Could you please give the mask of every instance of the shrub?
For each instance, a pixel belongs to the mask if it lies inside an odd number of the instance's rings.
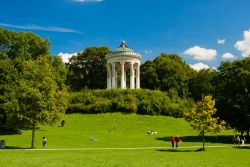
[[[67,113],[75,113],[73,112],[82,113],[100,113],[115,112],[132,113],[152,115],[165,115],[177,117],[182,117],[183,112],[190,110],[194,104],[192,100],[188,99],[182,99],[177,95],[169,97],[168,93],[155,90],[148,90],[144,89],[136,90],[122,90],[118,89],[112,90],[88,90],[84,90],[76,93],[76,92],[72,93],[70,97],[70,104],[67,110]]]

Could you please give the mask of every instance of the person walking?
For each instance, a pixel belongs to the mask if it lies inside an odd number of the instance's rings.
[[[180,147],[179,146],[179,142],[182,142],[180,137],[179,136],[178,134],[175,138],[176,148]]]
[[[43,149],[46,149],[46,144],[47,142],[45,137],[43,137],[42,141]]]
[[[172,137],[170,137],[169,141],[171,142],[172,146],[172,148],[174,148],[175,138],[173,135]]]

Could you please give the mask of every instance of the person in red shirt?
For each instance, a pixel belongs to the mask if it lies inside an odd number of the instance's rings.
[[[177,144],[180,142],[182,142],[180,137],[178,135],[175,137],[176,147],[177,149],[179,145]]]
[[[172,137],[170,137],[169,141],[171,142],[172,146],[172,148],[174,148],[175,138],[173,135]]]

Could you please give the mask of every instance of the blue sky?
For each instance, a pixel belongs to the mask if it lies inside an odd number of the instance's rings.
[[[146,0],[3,0],[0,4],[1,5],[0,16],[0,27],[17,31],[31,31],[51,41],[51,52],[57,56],[60,52],[63,56],[81,51],[90,46],[107,46],[113,50],[118,47],[122,40],[126,41],[129,47],[143,56],[143,63],[147,60],[152,60],[161,53],[175,53],[182,57],[187,63],[193,65],[199,63],[198,66],[210,65],[208,66],[218,67],[221,61],[229,61],[246,56],[250,54],[250,0]]]

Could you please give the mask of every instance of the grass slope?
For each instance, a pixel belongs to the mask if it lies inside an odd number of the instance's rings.
[[[47,148],[85,148],[125,147],[158,147],[169,146],[168,137],[174,135],[180,135],[183,141],[182,146],[190,146],[201,145],[200,141],[200,137],[197,136],[198,132],[192,130],[188,123],[181,119],[177,119],[172,117],[160,116],[137,115],[133,114],[110,113],[108,114],[99,114],[95,115],[75,114],[66,115],[65,118],[66,123],[65,127],[60,127],[56,126],[52,127],[48,126],[40,126],[36,133],[35,144],[36,148],[41,148],[41,140],[44,135],[47,139]],[[15,148],[29,148],[31,140],[31,130],[27,130],[21,135],[12,135],[0,136],[0,139],[6,140],[6,145]],[[219,143],[231,143],[231,138],[219,138],[215,135],[211,135],[207,137],[209,145],[215,145]],[[147,130],[157,131],[159,133],[152,135],[147,135]],[[232,133],[232,131],[226,131],[218,135],[226,135]],[[98,140],[89,140],[90,137],[94,137]]]
[[[190,148],[187,146],[201,146],[200,137],[197,136],[197,132],[192,130],[188,123],[181,119],[176,119],[171,117],[157,116],[148,116],[125,114],[116,113],[112,114],[105,114],[89,115],[73,114],[65,116],[66,123],[65,127],[56,127],[40,126],[36,133],[36,148],[41,148],[41,138],[46,135],[48,142],[46,150],[0,150],[0,166],[16,166],[20,167],[45,166],[63,166],[67,167],[80,166],[92,167],[99,166],[109,167],[118,166],[140,167],[153,166],[161,167],[172,166],[228,166],[236,166],[238,167],[249,166],[250,162],[249,158],[250,154],[250,147],[242,147],[240,148],[232,147],[230,134],[233,134],[233,131],[225,131],[219,134],[207,136],[207,145],[214,146],[225,146],[225,148],[210,148],[209,146],[205,152],[200,152],[195,148]],[[183,142],[179,149],[162,148],[133,150],[47,150],[52,148],[116,148],[120,147],[124,148],[135,147],[170,147],[170,144],[167,140],[168,137],[177,134],[182,135]],[[0,139],[6,140],[7,146],[14,148],[29,148],[31,140],[31,132],[28,130],[21,135],[10,135],[0,136]],[[153,136],[146,133],[147,129],[159,132]],[[99,140],[88,140],[91,136],[95,137]]]

